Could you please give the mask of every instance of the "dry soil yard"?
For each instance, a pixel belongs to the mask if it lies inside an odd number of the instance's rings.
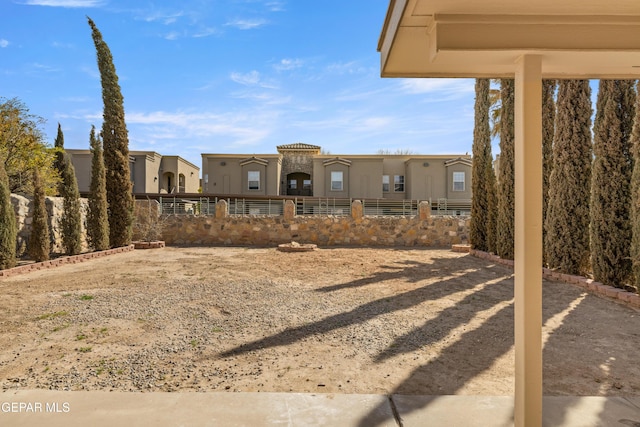
[[[0,384],[2,389],[39,388],[62,390],[204,391],[293,391],[298,392],[507,395],[513,393],[513,270],[449,250],[323,249],[308,253],[282,253],[272,249],[226,248],[166,248],[131,252],[0,280]],[[592,296],[571,285],[544,281],[544,393],[552,395],[640,395],[640,365],[638,361],[640,319],[638,311]]]

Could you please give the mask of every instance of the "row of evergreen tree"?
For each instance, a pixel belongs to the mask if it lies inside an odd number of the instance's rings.
[[[128,133],[125,125],[123,99],[111,53],[101,34],[92,20],[88,18],[97,54],[98,67],[101,75],[102,95],[104,105],[101,138],[96,133],[95,127],[91,128],[90,143],[92,155],[92,170],[87,217],[87,241],[94,250],[101,250],[128,245],[131,241],[133,217],[133,201],[129,167],[128,142]],[[55,142],[55,157],[54,165],[60,177],[57,192],[63,199],[63,211],[60,223],[63,249],[66,255],[80,254],[82,247],[82,219],[80,198],[74,169],[70,158],[64,150],[64,136],[60,124]],[[49,259],[51,239],[45,203],[45,190],[38,168],[34,168],[32,176],[33,190],[32,229],[27,248],[28,255],[37,262]],[[11,202],[9,180],[2,161],[0,163],[0,269],[12,268],[16,263],[17,226],[14,210]]]
[[[592,119],[591,88],[588,80],[544,80],[542,87],[543,214],[543,262],[547,267],[569,274],[592,275],[595,280],[616,287],[634,286],[640,292],[640,93],[634,80],[600,80],[592,133]],[[472,248],[495,253],[505,259],[514,259],[514,82],[509,79],[500,79],[500,156],[497,178],[494,173],[491,149],[491,82],[487,79],[476,79],[476,89],[472,179],[473,193],[470,236]],[[553,99],[557,88],[557,100]]]

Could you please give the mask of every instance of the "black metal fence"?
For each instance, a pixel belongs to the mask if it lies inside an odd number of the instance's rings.
[[[215,206],[221,199],[226,201],[229,215],[244,216],[283,216],[285,202],[290,199],[294,202],[297,215],[333,216],[350,216],[354,199],[324,198],[305,197],[297,198],[256,198],[234,197],[184,197],[174,196],[166,197],[161,196],[157,197],[161,213],[171,215],[215,215]],[[398,216],[409,217],[418,215],[419,200],[362,199],[364,216]],[[470,211],[470,201],[455,201],[444,199],[438,199],[435,204],[430,201],[431,215],[468,215]]]

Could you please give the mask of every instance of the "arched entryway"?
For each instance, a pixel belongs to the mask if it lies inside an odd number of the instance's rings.
[[[168,193],[173,193],[177,191],[176,185],[175,174],[171,172],[166,172],[163,174],[162,183],[162,190],[166,191]]]
[[[310,174],[299,172],[287,174],[287,195],[312,196],[312,183]]]

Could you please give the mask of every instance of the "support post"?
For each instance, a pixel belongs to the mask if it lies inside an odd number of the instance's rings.
[[[515,323],[515,409],[514,418],[516,427],[533,426],[540,427],[542,423],[542,112],[542,56],[524,54],[517,62],[515,81]]]

